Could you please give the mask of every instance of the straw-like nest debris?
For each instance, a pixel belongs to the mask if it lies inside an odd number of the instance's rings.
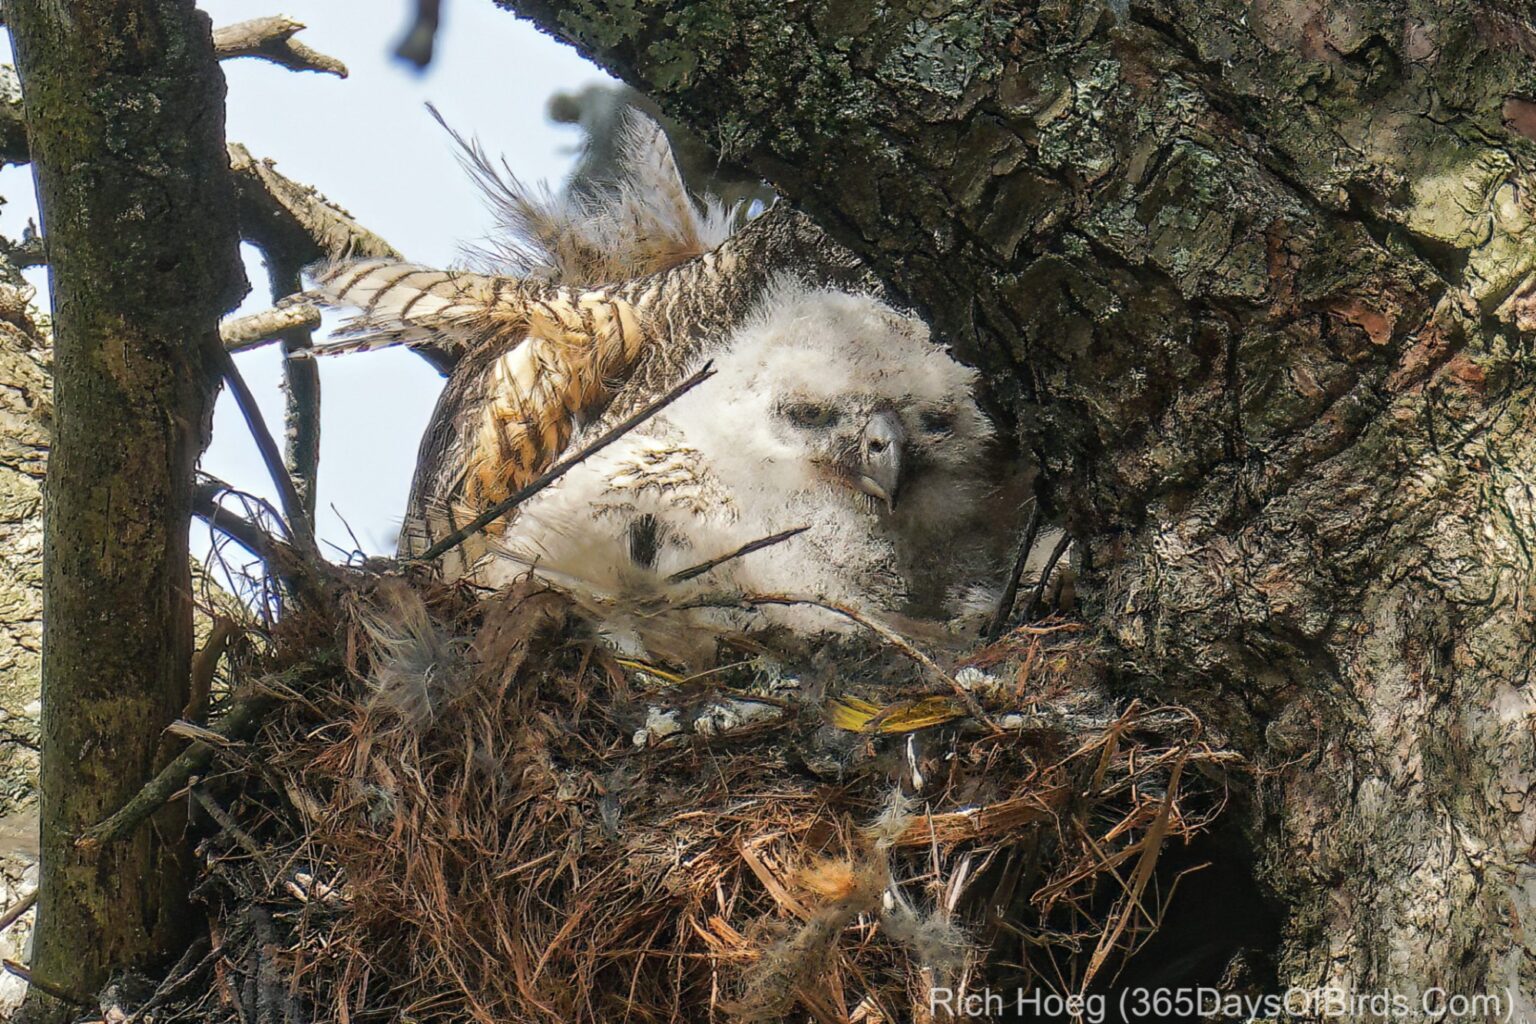
[[[1161,851],[1204,828],[1221,807],[1235,756],[1209,747],[1189,712],[1110,701],[1095,689],[1094,645],[1079,625],[1055,619],[1023,627],[938,675],[882,642],[840,642],[792,663],[749,652],[693,679],[618,658],[590,639],[563,596],[530,583],[493,596],[403,577],[357,574],[330,611],[288,614],[237,668],[234,698],[263,692],[275,702],[252,741],[218,744],[210,767],[189,787],[203,873],[197,893],[208,909],[208,932],[157,985],[114,987],[111,1013],[143,1020],[575,1022],[811,1019],[822,1023],[929,1020],[929,989],[1038,984],[1069,992],[1102,982],[1155,924],[1162,897],[1153,868]]]

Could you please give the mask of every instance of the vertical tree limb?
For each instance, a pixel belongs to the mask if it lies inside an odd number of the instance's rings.
[[[232,192],[223,136],[224,82],[215,61],[209,24],[189,0],[82,0],[10,5],[6,12],[16,50],[50,264],[55,328],[55,423],[45,507],[42,817],[43,866],[27,1019],[61,1020],[69,1009],[43,989],[88,1000],[112,970],[156,963],[186,940],[188,857],[174,813],[111,850],[79,849],[73,835],[115,809],[158,769],[159,735],[186,703],[193,636],[188,534],[194,465],[208,437],[216,373],[207,356],[218,347],[218,319],[243,293]]]
[[[320,451],[321,409],[321,385],[318,365],[313,359],[284,359],[285,412],[284,417],[285,461],[303,508],[311,524],[315,522]],[[276,302],[300,291],[303,263],[279,252],[267,251],[267,264],[272,298]],[[295,326],[279,335],[285,356],[312,348],[312,334],[309,326]]]

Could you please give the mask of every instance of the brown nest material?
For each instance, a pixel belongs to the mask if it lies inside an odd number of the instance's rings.
[[[1113,706],[1086,687],[1099,670],[1082,627],[1058,621],[1021,628],[940,679],[883,643],[830,645],[796,671],[759,659],[689,680],[618,659],[587,637],[561,595],[529,585],[483,599],[465,589],[375,576],[351,585],[331,614],[295,613],[275,629],[270,652],[243,689],[284,681],[254,741],[219,745],[210,769],[194,786],[211,931],[137,1011],[156,1020],[577,1022],[808,1019],[826,1023],[928,1020],[930,989],[1037,983],[1076,992],[1104,977],[1155,925],[1166,881],[1153,877],[1159,851],[1200,831],[1220,809],[1233,756],[1202,744],[1200,724],[1182,709]]]

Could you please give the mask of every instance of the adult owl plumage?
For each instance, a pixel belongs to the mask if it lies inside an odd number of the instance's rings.
[[[961,539],[975,532],[990,490],[980,472],[993,432],[973,397],[975,376],[930,339],[924,323],[847,284],[861,276],[849,258],[840,288],[795,280],[794,249],[828,244],[794,215],[776,210],[730,239],[731,214],[688,197],[659,128],[637,119],[625,139],[629,176],[608,193],[564,200],[530,190],[495,168],[474,143],[464,143],[466,163],[492,198],[511,243],[496,250],[497,273],[437,270],[382,259],[334,265],[316,275],[324,299],[361,310],[332,352],[394,343],[432,345],[456,362],[423,445],[400,552],[411,557],[531,479],[560,456],[710,360],[716,375],[519,507],[508,524],[445,557],[442,571],[496,587],[533,571],[591,606],[616,646],[690,662],[720,634],[778,628],[804,633],[847,627],[847,620],[814,604],[755,606],[740,597],[794,595],[884,618],[949,619],[967,606],[966,586],[992,554]],[[763,538],[793,530],[802,532],[699,573],[687,572]]]

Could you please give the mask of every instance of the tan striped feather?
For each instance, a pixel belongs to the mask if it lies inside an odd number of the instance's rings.
[[[358,313],[340,327],[328,342],[311,350],[316,355],[333,355],[367,351],[398,345],[432,345],[459,356],[484,335],[485,319],[497,300],[497,289],[508,289],[509,282],[484,275],[455,271],[446,271],[390,259],[378,258],[353,261],[338,261],[311,273],[316,283],[311,295],[328,306],[357,309]]]
[[[517,279],[434,269],[399,261],[373,259],[332,265],[316,275],[316,295],[322,302],[359,310],[338,333],[343,337],[314,349],[317,354],[364,351],[391,345],[429,343],[464,354],[471,350],[499,352],[489,364],[487,384],[463,470],[464,498],[473,505],[495,502],[539,474],[566,445],[578,420],[601,409],[644,354],[648,336],[640,310],[608,289],[581,290],[532,285]]]

